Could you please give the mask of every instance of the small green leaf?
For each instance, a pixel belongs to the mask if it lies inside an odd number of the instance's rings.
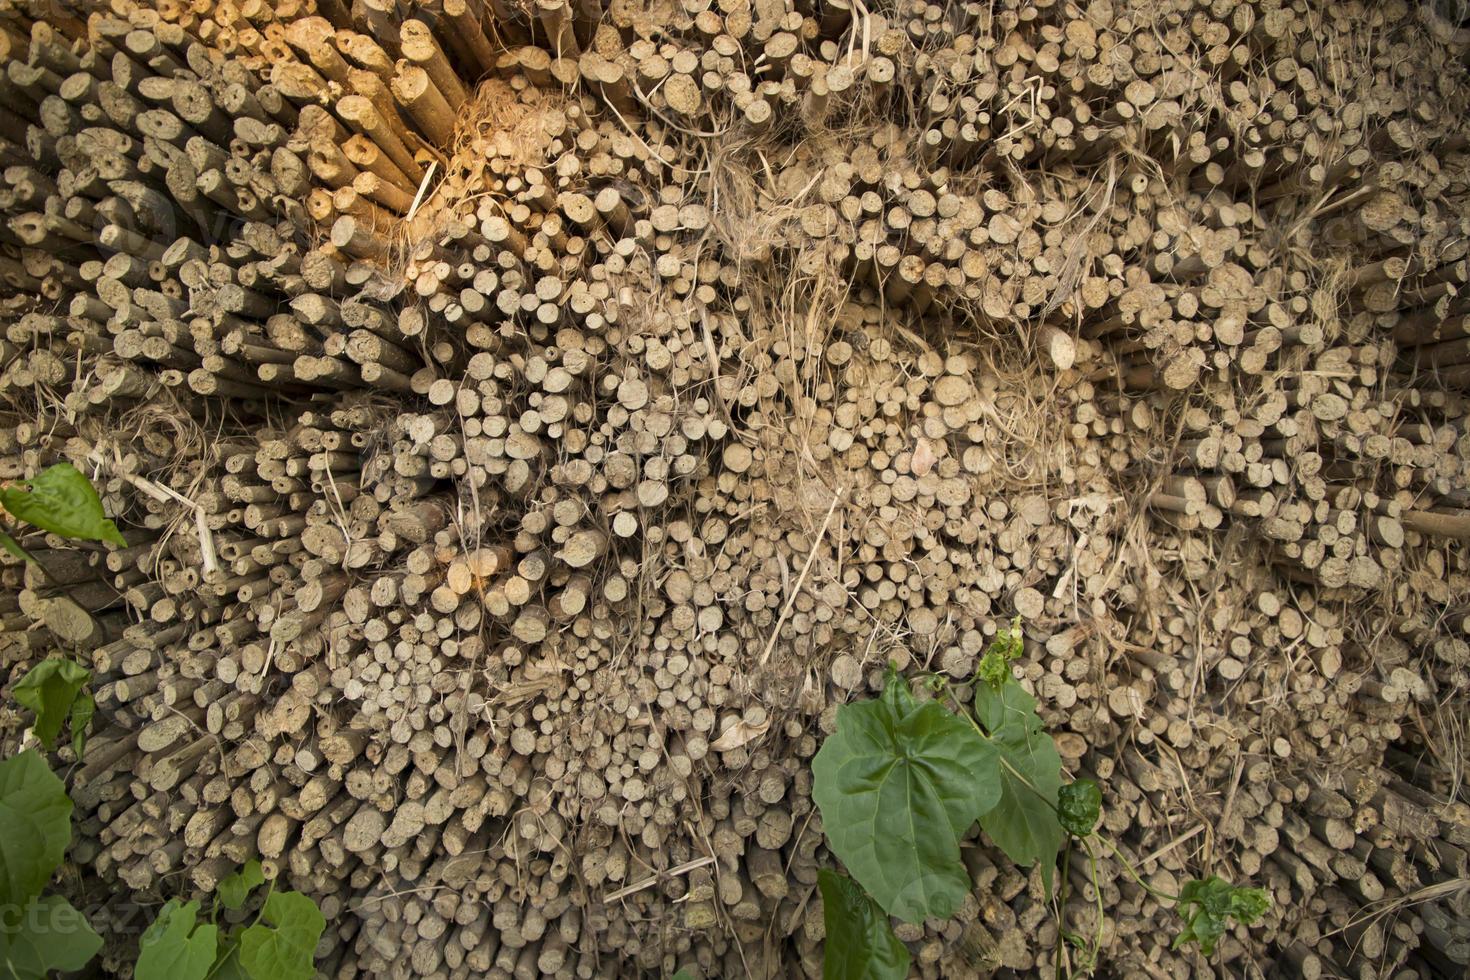
[[[1001,684],[993,687],[987,684],[977,685],[974,692],[974,710],[977,719],[986,731],[993,734],[1009,721],[1015,723],[1025,722],[1033,717],[1040,726],[1040,720],[1036,713],[1036,701],[1007,670],[1006,676]]]
[[[60,463],[46,469],[31,480],[0,488],[0,505],[13,516],[34,526],[67,538],[106,541],[125,547],[126,542],[112,521],[107,518],[96,490],[83,474],[69,463]]]
[[[823,913],[826,935],[823,964],[823,980],[903,980],[908,975],[910,956],[908,949],[894,934],[886,915],[855,881],[827,869],[819,869],[819,886],[823,901]]]
[[[997,803],[1000,791],[998,758],[994,747],[969,724],[933,701],[917,704],[904,680],[891,671],[881,699],[850,704],[837,709],[837,731],[825,741],[813,761],[813,791],[833,853],[886,912],[909,922],[951,915],[973,887],[960,857],[959,841],[978,818]]]
[[[1230,909],[1230,916],[1242,925],[1253,925],[1270,908],[1270,899],[1264,889],[1247,887],[1236,887],[1232,895]]]
[[[239,870],[227,876],[218,883],[216,891],[218,902],[229,910],[237,910],[243,906],[250,892],[265,881],[259,861],[251,858]]]
[[[1206,879],[1191,879],[1181,889],[1176,911],[1184,919],[1185,927],[1175,938],[1173,948],[1177,949],[1189,941],[1197,942],[1205,956],[1212,955],[1218,940],[1226,931],[1228,918],[1247,926],[1257,920],[1269,908],[1269,898],[1262,889],[1235,886],[1214,875]]]
[[[1101,790],[1093,780],[1081,779],[1060,787],[1058,795],[1058,815],[1064,830],[1078,837],[1087,837],[1096,825],[1100,815],[1101,803]]]
[[[90,679],[90,671],[73,661],[60,658],[52,658],[43,661],[31,669],[13,689],[13,694],[17,702],[35,712],[36,719],[32,730],[44,747],[50,748],[72,710],[77,695]]]
[[[1045,888],[1050,895],[1057,854],[1066,840],[1066,832],[1059,821],[1056,809],[1061,781],[1061,758],[1035,709],[1036,701],[1014,678],[1008,678],[998,690],[979,684],[974,695],[977,717],[991,736],[991,742],[1000,754],[1000,799],[996,806],[980,817],[980,825],[987,835],[1011,860],[1024,867],[1039,861]]]
[[[95,698],[85,690],[80,693],[72,704],[69,720],[72,736],[72,746],[75,756],[80,760],[85,746],[87,731],[95,712]]]
[[[978,678],[987,686],[993,690],[998,690],[1004,682],[1012,677],[1009,665],[1011,661],[1018,659],[1024,654],[1024,642],[1020,616],[1016,616],[1010,627],[999,632],[982,657],[976,672]]]
[[[671,980],[697,980],[687,969],[681,968],[672,976]]]
[[[0,763],[0,904],[22,906],[37,896],[63,859],[71,835],[70,820],[72,805],[60,780],[35,750],[28,750]]]
[[[21,546],[16,539],[4,531],[0,531],[0,548],[18,559],[39,564],[35,558]]]
[[[204,980],[217,957],[218,929],[213,923],[196,923],[199,901],[180,903],[178,899],[171,899],[141,937],[139,957],[134,972],[135,980]]]
[[[101,947],[102,941],[85,916],[59,895],[50,895],[43,898],[32,898],[0,931],[0,963],[8,980],[43,980],[51,970],[76,971],[86,965]]]
[[[239,959],[246,974],[254,980],[311,980],[316,945],[325,927],[325,919],[315,903],[307,896],[296,892],[277,892],[269,895],[263,908],[262,921],[252,925],[241,933]]]

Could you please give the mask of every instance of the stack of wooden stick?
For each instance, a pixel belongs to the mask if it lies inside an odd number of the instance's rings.
[[[966,684],[995,629],[1019,613],[1029,638],[1021,670],[1072,774],[1104,784],[1104,823],[1152,886],[1212,873],[1266,887],[1275,901],[1263,927],[1227,935],[1211,963],[1168,946],[1172,914],[1111,860],[1075,866],[1066,929],[1103,938],[1102,965],[1120,975],[1442,976],[1470,965],[1470,826],[1461,750],[1470,671],[1470,305],[1470,131],[1465,36],[1411,3],[764,0],[617,3],[345,0],[71,5],[15,0],[1,4],[0,477],[17,480],[66,458],[92,476],[129,546],[91,551],[37,532],[24,539],[41,566],[0,565],[0,657],[14,678],[59,646],[90,665],[99,714],[73,773],[78,861],[106,892],[202,893],[249,857],[320,902],[330,923],[318,965],[328,976],[563,977],[820,975],[823,929],[816,870],[829,864],[808,763],[842,703],[879,687],[888,662]],[[1041,883],[977,837],[965,844],[977,891],[953,920],[902,929],[922,977],[1053,970],[1061,943]]]

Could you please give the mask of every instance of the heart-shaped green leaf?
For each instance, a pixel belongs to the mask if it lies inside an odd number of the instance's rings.
[[[251,891],[265,881],[259,860],[251,859],[238,870],[223,878],[216,887],[217,901],[227,909],[236,910],[242,907]]]
[[[813,791],[832,851],[885,912],[910,922],[951,915],[972,887],[958,851],[961,836],[1000,799],[998,752],[968,723],[934,702],[916,703],[904,680],[891,673],[881,699],[846,705],[837,710],[836,732],[825,741],[813,761]]]
[[[0,763],[0,905],[23,906],[37,896],[63,859],[71,835],[70,820],[72,805],[60,780],[36,751],[28,750]]]
[[[1057,815],[1058,792],[1061,786],[1061,759],[1054,742],[1036,712],[1036,701],[1009,675],[997,690],[986,683],[975,686],[975,711],[1001,758],[999,803],[979,818],[984,833],[1016,863],[1024,867],[1040,861],[1045,888],[1050,894],[1057,855],[1067,837]]]
[[[85,966],[101,947],[102,941],[85,916],[59,895],[50,895],[43,898],[33,898],[0,932],[0,971],[9,980],[42,980],[52,971],[75,971]]]
[[[77,697],[90,678],[90,671],[73,661],[60,658],[50,658],[36,665],[16,685],[12,692],[16,701],[34,712],[36,716],[33,731],[40,742],[49,749],[72,713]],[[90,719],[90,712],[85,712],[85,718]]]
[[[315,947],[325,927],[325,919],[311,898],[296,892],[278,892],[269,895],[262,910],[262,921],[248,927],[241,935],[239,959],[244,971],[254,980],[311,980]]]
[[[183,903],[171,898],[141,937],[139,957],[134,972],[135,980],[204,980],[209,974],[218,951],[218,929],[213,923],[196,923],[199,904],[196,900]]]
[[[69,463],[60,463],[48,468],[29,481],[0,488],[0,505],[13,516],[34,526],[67,538],[106,541],[125,547],[126,542],[112,521],[107,518],[96,490],[83,474]]]

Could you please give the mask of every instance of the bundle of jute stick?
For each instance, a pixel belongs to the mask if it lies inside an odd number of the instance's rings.
[[[1104,785],[1104,824],[1153,888],[1212,873],[1267,888],[1274,904],[1261,927],[1226,935],[1212,960],[1169,948],[1171,911],[1111,860],[1073,867],[1066,930],[1101,937],[1100,970],[1121,975],[1452,976],[1470,964],[1470,811],[1464,801],[1463,723],[1470,672],[1470,534],[1467,42],[1441,18],[1406,2],[849,2],[513,3],[496,0],[52,4],[14,1],[1,8],[0,477],[17,480],[66,458],[92,477],[129,546],[90,551],[37,532],[23,539],[42,567],[0,564],[0,656],[12,679],[59,647],[90,665],[99,712],[70,782],[90,913],[105,934],[114,894],[197,895],[251,857],[328,913],[318,968],[333,977],[819,976],[824,935],[817,869],[830,865],[809,766],[841,703],[880,687],[886,664],[949,677],[960,697],[995,629],[1020,614],[1028,637],[1021,671],[1072,774]],[[978,835],[964,846],[977,889],[953,920],[900,928],[924,978],[1053,971],[1062,945],[1039,875],[1015,867]],[[134,960],[122,940],[103,954],[109,968]],[[27,720],[4,713],[7,751]]]

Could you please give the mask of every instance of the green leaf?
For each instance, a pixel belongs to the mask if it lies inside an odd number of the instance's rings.
[[[22,906],[37,896],[63,859],[71,835],[70,820],[72,805],[60,780],[35,750],[28,750],[0,763],[0,904]]]
[[[0,549],[23,561],[28,561],[39,564],[35,558],[21,546],[16,539],[4,531],[0,531]]]
[[[1003,683],[994,687],[984,684],[976,686],[974,693],[974,707],[976,718],[987,732],[993,734],[1007,722],[1020,723],[1033,717],[1040,726],[1040,720],[1036,713],[1036,700],[1007,672]]]
[[[90,679],[90,671],[73,661],[59,658],[50,658],[36,665],[14,687],[13,694],[17,702],[35,712],[36,719],[32,730],[40,742],[49,749],[56,738],[73,707],[77,695]]]
[[[178,899],[171,899],[140,938],[140,953],[134,972],[135,980],[203,980],[208,975],[217,955],[218,929],[213,923],[196,923],[199,901],[180,903]]]
[[[0,931],[0,966],[4,966],[3,975],[11,980],[43,980],[51,970],[76,971],[86,965],[101,947],[102,941],[85,916],[59,895],[50,895],[43,898],[32,898]]]
[[[251,891],[265,881],[259,861],[252,858],[237,871],[227,876],[218,883],[216,893],[218,902],[227,909],[236,910],[242,907]]]
[[[1270,907],[1270,899],[1264,889],[1247,887],[1235,887],[1231,898],[1230,913],[1231,917],[1243,925],[1253,925]]]
[[[687,969],[681,968],[672,976],[671,980],[697,980]]]
[[[1081,779],[1061,787],[1058,794],[1058,816],[1064,830],[1078,837],[1086,837],[1092,832],[1100,816],[1101,802],[1101,790],[1093,780]]]
[[[813,791],[833,853],[886,912],[909,922],[952,915],[972,886],[960,857],[959,840],[972,824],[999,801],[999,767],[996,751],[971,725],[934,702],[916,703],[905,681],[891,672],[881,699],[845,705],[837,711],[836,732],[826,740],[813,761]]]
[[[126,542],[112,521],[107,518],[96,490],[83,474],[69,463],[60,463],[46,469],[31,480],[0,488],[0,505],[13,516],[39,528],[68,538],[105,541],[125,546]]]
[[[80,760],[86,741],[87,730],[95,713],[96,702],[92,694],[83,690],[72,704],[69,720],[72,736],[72,746],[75,756]]]
[[[828,869],[819,869],[819,887],[822,895],[826,936],[823,964],[823,980],[903,980],[908,974],[910,955],[908,949],[894,934],[887,917],[857,883]]]
[[[999,803],[979,818],[982,829],[1013,861],[1024,867],[1039,861],[1046,892],[1051,893],[1056,857],[1067,838],[1056,811],[1061,780],[1061,760],[1054,743],[1035,710],[1036,701],[1011,677],[997,691],[985,685],[976,686],[975,711],[1001,757],[1000,778],[1001,790]]]
[[[1000,631],[988,647],[981,659],[976,672],[977,678],[993,690],[997,690],[1011,677],[1010,662],[1020,658],[1024,652],[1024,642],[1021,627],[1021,617],[1017,615],[1008,629]]]
[[[1214,875],[1206,879],[1190,879],[1181,890],[1176,909],[1186,925],[1175,938],[1173,948],[1177,949],[1189,941],[1197,942],[1205,956],[1213,954],[1217,941],[1225,932],[1229,918],[1247,926],[1257,920],[1269,908],[1269,898],[1262,889],[1235,886]]]
[[[254,980],[311,980],[315,947],[325,927],[324,917],[313,901],[305,895],[295,892],[276,892],[267,897],[261,917],[268,926],[259,922],[249,927],[241,934],[239,960],[246,974]]]

